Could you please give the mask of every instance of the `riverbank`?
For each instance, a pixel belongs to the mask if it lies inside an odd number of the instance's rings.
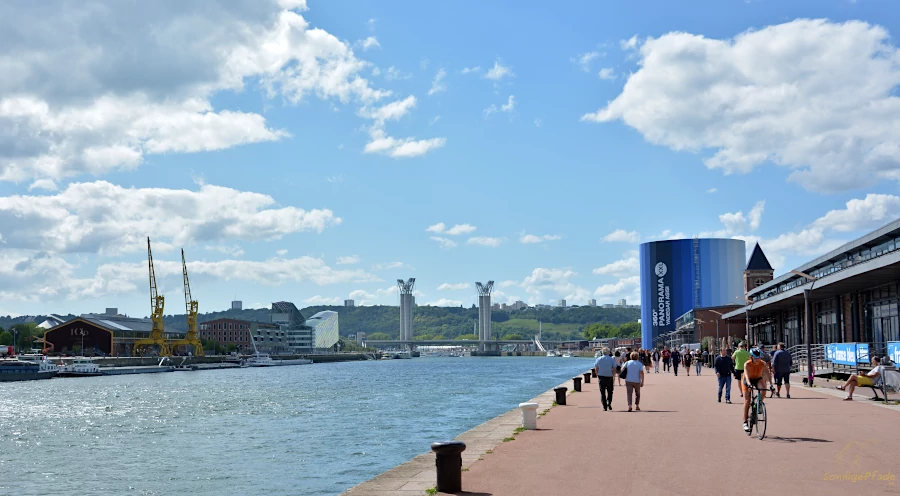
[[[427,451],[402,464],[348,490],[341,494],[349,496],[423,495],[428,490],[436,487],[435,457],[433,452]],[[466,474],[473,465],[491,455],[499,445],[510,442],[518,434],[517,430],[522,426],[521,409],[514,408],[459,435],[455,439],[466,443],[466,449],[462,454],[462,464],[464,487]],[[554,406],[555,393],[552,388],[528,401],[539,404],[537,411],[542,417]],[[573,391],[573,382],[569,380],[559,385]],[[430,446],[425,445],[422,450],[428,450]]]
[[[172,356],[168,358],[169,365],[196,365],[230,363],[237,363],[242,359],[249,359],[252,355],[214,355],[201,357]],[[282,355],[272,356],[276,359],[296,359],[303,358],[310,359],[315,363],[328,363],[354,361],[363,361],[369,359],[373,354],[355,353],[336,353],[332,354]],[[96,357],[91,360],[101,368],[110,367],[130,367],[155,366],[159,364],[161,357]],[[57,363],[71,364],[75,357],[67,357],[49,356],[50,360]],[[381,353],[374,355],[376,359],[380,359]]]

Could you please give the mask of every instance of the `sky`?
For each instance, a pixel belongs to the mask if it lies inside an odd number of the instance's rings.
[[[255,309],[283,299],[301,307],[355,300],[357,305],[398,304],[397,279],[415,277],[417,303],[455,307],[476,303],[475,281],[495,280],[494,301],[538,303],[639,302],[637,248],[642,241],[698,236],[732,237],[761,245],[779,274],[900,217],[900,49],[900,7],[886,0],[718,0],[678,4],[667,1],[541,3],[504,1],[481,2],[242,0],[126,2],[87,0],[10,1],[0,4],[0,203],[0,315],[82,314],[114,307],[132,316],[149,315],[146,237],[151,239],[159,290],[167,299],[166,313],[182,313],[181,248],[185,252],[192,290],[201,312],[227,309],[234,298]]]

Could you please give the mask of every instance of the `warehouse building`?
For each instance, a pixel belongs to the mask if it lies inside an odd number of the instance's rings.
[[[152,321],[148,318],[133,318],[116,314],[114,309],[107,309],[112,313],[96,314],[85,314],[44,331],[44,339],[45,343],[44,352],[50,354],[76,354],[88,356],[133,356],[134,341],[148,338],[152,329]],[[184,329],[167,327],[164,332],[168,340],[183,339],[186,333]]]

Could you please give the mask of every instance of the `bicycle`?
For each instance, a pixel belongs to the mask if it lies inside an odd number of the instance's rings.
[[[755,428],[758,439],[761,440],[765,437],[767,420],[766,407],[760,396],[761,391],[764,394],[763,390],[757,386],[751,386],[751,409],[748,418],[748,424],[751,430],[745,431],[749,437]],[[775,390],[770,386],[769,390]]]

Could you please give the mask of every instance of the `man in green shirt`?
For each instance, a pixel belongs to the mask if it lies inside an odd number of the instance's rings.
[[[742,342],[737,350],[734,352],[732,357],[734,361],[735,373],[735,378],[740,384],[741,382],[745,363],[750,359],[750,354],[747,350],[747,346],[745,342]],[[741,397],[743,397],[743,390],[741,390]]]

